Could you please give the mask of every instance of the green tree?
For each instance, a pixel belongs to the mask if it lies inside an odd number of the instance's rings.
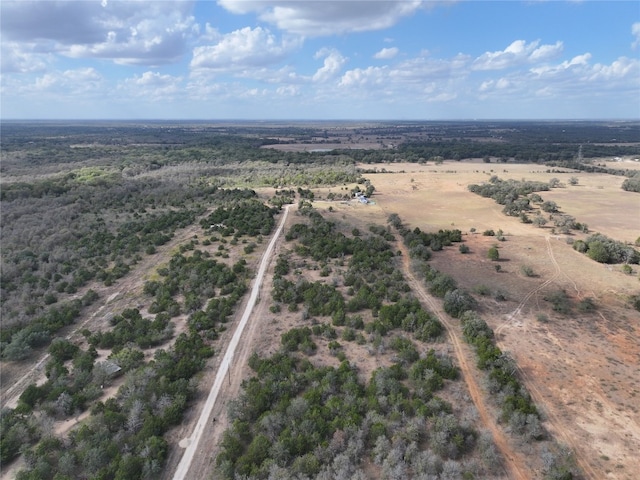
[[[496,246],[492,247],[488,250],[487,255],[488,258],[493,261],[498,261],[500,258],[499,252],[497,248],[495,247]]]
[[[600,263],[607,263],[609,260],[609,254],[608,250],[603,242],[596,240],[589,243],[588,246],[587,254],[591,259]]]

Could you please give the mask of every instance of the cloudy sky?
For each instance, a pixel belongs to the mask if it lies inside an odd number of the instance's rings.
[[[123,1],[106,0],[55,1],[3,0],[0,4],[1,38],[0,118],[187,119],[563,119],[640,118],[640,8],[637,1],[529,1],[341,0],[337,1],[291,0]]]

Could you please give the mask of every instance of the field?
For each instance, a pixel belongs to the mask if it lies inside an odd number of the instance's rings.
[[[233,478],[233,467],[256,478],[289,478],[306,472],[310,478],[410,478],[429,473],[440,478],[549,479],[573,470],[575,478],[632,480],[640,469],[640,369],[640,313],[638,307],[640,268],[637,263],[598,263],[576,249],[598,233],[628,252],[637,247],[640,231],[640,194],[620,188],[640,167],[633,128],[623,129],[624,145],[597,144],[612,136],[606,123],[587,133],[578,125],[562,125],[581,146],[606,154],[583,165],[571,159],[579,147],[559,137],[547,142],[558,130],[546,124],[334,124],[308,122],[296,125],[174,124],[163,126],[114,125],[123,135],[116,143],[100,125],[8,125],[2,148],[2,331],[1,346],[2,441],[1,478],[92,478]],[[348,364],[362,387],[328,402],[337,412],[347,404],[360,405],[349,426],[334,418],[304,418],[301,437],[318,427],[329,436],[299,458],[279,457],[277,465],[256,450],[250,468],[251,437],[237,429],[248,419],[252,430],[271,423],[270,440],[282,450],[276,418],[316,399],[318,385],[312,383],[288,408],[285,397],[254,419],[244,392],[256,367],[255,351],[264,359],[284,357],[339,372]],[[428,270],[450,278],[474,299],[473,311],[491,328],[501,355],[489,371],[464,333],[466,319],[448,312],[446,293],[435,294]],[[433,338],[410,327],[383,326],[379,310],[414,298],[444,330]],[[524,209],[509,217],[501,204],[470,191],[470,184],[553,186],[530,194]],[[439,380],[437,403],[413,375],[416,358],[425,359],[430,351],[458,368],[459,376]],[[429,261],[419,259],[407,237],[460,231],[453,244],[424,244]],[[518,380],[529,393],[540,415],[512,416],[505,403],[521,394]],[[111,361],[126,368],[123,376],[110,377],[104,368]],[[322,306],[329,300],[349,314],[342,319]],[[314,333],[299,345],[284,340],[303,331]],[[550,161],[516,162],[511,156],[539,155]],[[512,379],[506,390],[496,389],[496,374]],[[372,262],[348,246],[370,249]],[[185,447],[199,452],[183,466]],[[455,438],[441,430],[445,416]],[[232,435],[239,435],[241,447],[230,448]],[[367,190],[366,205],[353,195]],[[274,235],[275,225],[283,221],[283,235]]]
[[[397,172],[369,175],[376,187],[375,202],[382,215],[397,213],[410,225],[425,230],[445,229],[454,226],[467,234],[464,238],[471,251],[467,256],[453,250],[434,256],[432,263],[436,269],[450,273],[471,291],[483,288],[483,315],[498,334],[501,348],[514,356],[537,402],[542,405],[547,418],[547,427],[582,456],[598,478],[633,478],[640,467],[640,410],[637,405],[640,392],[640,373],[636,367],[640,361],[640,315],[627,307],[627,298],[638,291],[638,277],[622,274],[620,267],[597,264],[572,249],[565,235],[553,235],[548,228],[537,228],[502,214],[500,205],[470,193],[465,186],[484,181],[492,174],[505,178],[548,181],[553,177],[559,178],[567,187],[543,193],[544,199],[553,199],[566,212],[587,223],[593,231],[603,232],[623,242],[632,242],[640,231],[640,202],[634,194],[620,191],[622,179],[606,175],[582,175],[578,172],[548,173],[534,165],[488,166],[482,163],[446,162],[440,166],[379,165],[377,169]],[[577,311],[569,316],[555,315],[544,296],[557,289],[564,289],[574,302],[589,297],[594,300],[598,310],[588,313]],[[496,243],[500,245],[501,271],[497,273],[485,253]],[[480,234],[487,229],[503,229],[506,239],[505,243]],[[519,269],[524,265],[531,266],[536,274],[533,278],[524,276]],[[491,295],[498,290],[505,293],[506,301],[496,302]],[[580,178],[577,186],[567,185],[571,175]],[[541,313],[548,318],[542,322],[536,318]]]

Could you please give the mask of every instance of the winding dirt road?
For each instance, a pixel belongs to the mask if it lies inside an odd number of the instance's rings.
[[[534,478],[530,474],[530,470],[523,455],[512,448],[502,429],[498,426],[494,418],[490,413],[485,403],[483,394],[478,384],[477,379],[480,374],[478,370],[473,364],[472,355],[469,349],[460,339],[457,329],[452,323],[449,316],[444,312],[440,301],[429,294],[418,279],[414,275],[411,269],[408,250],[401,240],[397,244],[402,254],[402,264],[403,272],[413,291],[422,300],[426,303],[430,312],[436,316],[445,328],[455,352],[463,379],[468,388],[470,396],[478,412],[481,422],[491,433],[495,444],[505,461],[505,465],[509,478],[515,480],[530,480]]]

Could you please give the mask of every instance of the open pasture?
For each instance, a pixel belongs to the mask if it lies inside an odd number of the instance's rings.
[[[482,315],[496,333],[501,348],[516,359],[526,384],[547,420],[546,426],[559,440],[574,449],[599,478],[632,479],[640,468],[640,410],[637,406],[640,393],[640,314],[629,305],[629,298],[640,291],[637,265],[631,275],[623,273],[620,265],[602,265],[573,250],[569,241],[585,238],[587,234],[556,235],[550,226],[539,228],[503,214],[501,205],[467,191],[467,185],[487,181],[492,174],[504,179],[547,181],[557,177],[564,186],[540,193],[543,199],[556,201],[562,212],[588,224],[591,232],[598,232],[620,241],[632,242],[640,235],[639,195],[619,189],[624,177],[578,172],[549,172],[539,165],[487,164],[480,162],[446,162],[440,165],[390,164],[365,166],[387,172],[367,175],[376,187],[375,206],[359,208],[379,209],[382,215],[398,213],[407,226],[428,230],[459,228],[471,252],[462,255],[455,245],[433,255],[430,263],[435,269],[452,275],[461,287],[474,292],[482,305]],[[547,298],[564,291],[569,305],[569,313],[556,312]],[[506,241],[500,243],[496,237],[481,235],[486,229],[503,230]],[[493,262],[486,257],[490,246],[498,246],[501,261]],[[585,299],[591,299],[596,308],[586,308]],[[577,186],[568,184],[571,177],[579,178]],[[525,276],[523,267],[529,267],[533,274]]]

